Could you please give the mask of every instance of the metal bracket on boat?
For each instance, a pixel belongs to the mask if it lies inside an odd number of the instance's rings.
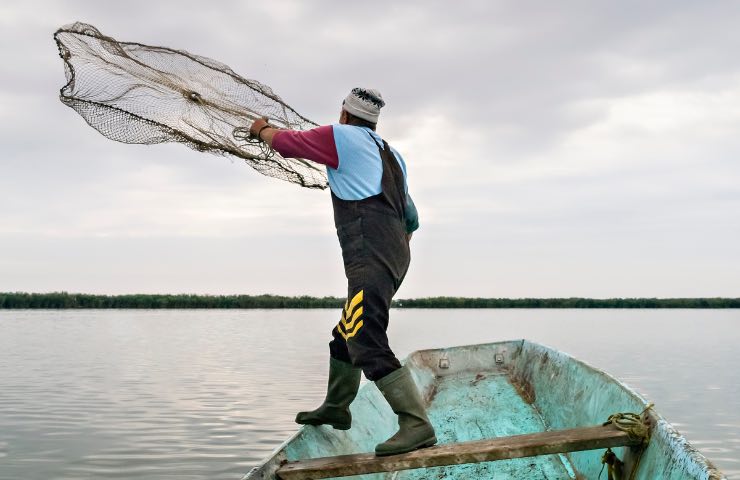
[[[440,369],[449,369],[450,367],[450,361],[446,353],[440,357],[438,365]]]
[[[504,363],[504,357],[503,353],[496,353],[494,356],[495,364],[500,365]]]

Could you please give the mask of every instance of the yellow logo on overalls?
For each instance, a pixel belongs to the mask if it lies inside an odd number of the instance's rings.
[[[363,308],[361,304],[363,299],[363,290],[360,290],[352,299],[352,300],[345,303],[345,305],[340,322],[337,326],[337,329],[342,336],[347,340],[355,336],[363,325],[363,321],[360,318],[363,312]]]

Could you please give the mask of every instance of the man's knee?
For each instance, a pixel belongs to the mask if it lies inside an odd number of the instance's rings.
[[[379,379],[401,367],[401,365],[399,361],[392,352],[376,352],[368,351],[363,348],[353,348],[351,342],[348,342],[348,349],[350,360],[353,366],[361,369],[368,380],[375,381]]]
[[[342,339],[334,338],[329,344],[330,355],[331,357],[346,363],[353,363],[346,344]]]

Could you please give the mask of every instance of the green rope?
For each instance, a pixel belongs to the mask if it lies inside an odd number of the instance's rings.
[[[605,466],[608,467],[607,480],[623,480],[623,473],[624,463],[612,452],[611,448],[608,448],[601,458],[602,466],[598,477],[600,480]]]
[[[634,479],[636,473],[644,450],[650,438],[650,432],[649,425],[647,421],[647,412],[655,405],[650,402],[640,414],[632,413],[617,413],[610,415],[607,421],[602,425],[607,425],[612,424],[618,429],[627,433],[630,439],[634,441],[640,441],[639,452],[634,463],[630,476],[630,480]],[[621,480],[623,477],[623,464],[609,448],[602,456],[602,467],[598,477],[600,479],[605,466],[608,467],[608,480]]]
[[[603,425],[613,424],[618,429],[627,433],[631,440],[640,440],[644,445],[649,440],[650,432],[649,427],[643,418],[647,411],[651,409],[655,404],[651,403],[639,414],[633,413],[617,413],[610,415],[607,421]]]

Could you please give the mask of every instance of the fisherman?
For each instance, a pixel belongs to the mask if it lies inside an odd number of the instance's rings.
[[[421,396],[407,367],[403,368],[389,346],[387,332],[391,300],[403,281],[410,262],[409,242],[418,225],[417,210],[407,191],[406,168],[403,157],[375,132],[380,110],[385,104],[379,91],[366,88],[353,88],[343,102],[338,124],[322,126],[306,131],[297,131],[273,128],[266,120],[256,120],[249,133],[265,142],[286,158],[302,158],[326,165],[334,213],[334,220],[341,248],[348,285],[348,295],[339,323],[334,327],[330,344],[330,371],[325,402],[315,410],[298,414],[295,421],[300,424],[329,425],[344,431],[351,427],[350,405],[358,391],[361,372],[378,387],[398,418],[399,430],[388,440],[376,446],[375,453],[379,456],[398,454],[433,445],[438,441],[426,414]]]

